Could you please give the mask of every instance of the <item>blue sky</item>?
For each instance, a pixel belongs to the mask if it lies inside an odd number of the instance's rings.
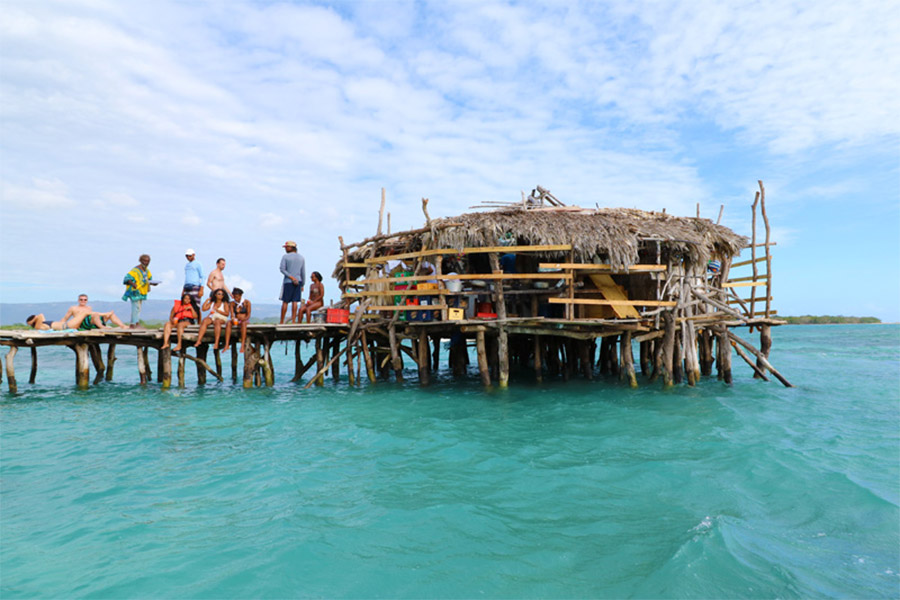
[[[329,276],[339,255],[338,235],[351,242],[375,233],[381,187],[385,187],[393,230],[422,225],[421,197],[428,197],[431,217],[460,214],[481,201],[511,201],[540,184],[568,204],[635,207],[693,216],[699,201],[702,215],[714,219],[724,203],[724,224],[747,234],[757,179],[764,180],[775,241],[773,297],[778,313],[869,315],[900,322],[900,4],[892,2],[358,2],[324,3],[4,0],[0,13],[0,302],[66,301],[85,291],[97,299],[117,299],[122,277],[144,251],[152,255],[156,299],[174,298],[183,280],[184,248],[193,247],[207,270],[219,256],[227,257],[226,279],[256,301],[275,302],[281,279],[277,269],[285,239],[297,240],[310,268]],[[336,297],[336,282],[327,278],[327,297]]]

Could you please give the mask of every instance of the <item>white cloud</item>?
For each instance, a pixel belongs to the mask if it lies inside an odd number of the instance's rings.
[[[251,296],[254,285],[252,282],[237,274],[232,273],[225,276],[226,284],[229,288],[233,289],[235,287],[242,289],[247,296]]]
[[[191,209],[187,209],[186,213],[181,218],[181,223],[190,226],[196,226],[200,225],[202,221],[200,217]]]
[[[263,213],[259,215],[258,223],[260,227],[269,229],[274,228],[282,224],[284,221],[283,217],[274,213]]]
[[[49,180],[33,178],[30,185],[19,185],[6,181],[0,182],[2,189],[2,200],[4,205],[23,208],[23,209],[44,211],[54,209],[66,208],[74,206],[75,202],[69,195],[68,187],[58,179]]]

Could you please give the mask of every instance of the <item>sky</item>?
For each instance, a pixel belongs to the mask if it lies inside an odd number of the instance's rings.
[[[121,297],[123,275],[147,252],[154,278],[162,281],[150,298],[175,298],[183,282],[184,250],[192,247],[207,272],[219,257],[227,258],[226,282],[256,302],[277,303],[283,242],[294,239],[310,270],[324,273],[327,300],[339,296],[331,273],[340,255],[339,236],[349,243],[375,234],[383,187],[393,231],[423,226],[421,198],[428,198],[431,218],[458,215],[485,201],[516,201],[539,184],[568,205],[642,208],[682,215],[715,219],[724,204],[723,224],[749,235],[754,194],[763,180],[773,237],[773,307],[780,315],[844,314],[900,321],[900,3],[888,1],[778,1],[354,2],[130,2],[95,0],[2,0],[0,15],[0,303],[73,300],[82,291],[97,300]]]

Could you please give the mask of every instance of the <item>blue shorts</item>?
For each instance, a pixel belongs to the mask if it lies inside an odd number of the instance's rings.
[[[302,302],[302,287],[298,284],[296,285],[289,281],[283,284],[280,300],[285,303],[292,302]]]

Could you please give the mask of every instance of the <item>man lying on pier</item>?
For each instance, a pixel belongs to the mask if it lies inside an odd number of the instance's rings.
[[[96,329],[107,329],[106,321],[110,321],[120,328],[125,328],[126,326],[112,311],[104,312],[99,312],[95,311],[87,304],[88,298],[86,294],[81,294],[78,298],[78,304],[69,308],[62,320],[65,324],[65,328],[74,329],[85,331]]]

